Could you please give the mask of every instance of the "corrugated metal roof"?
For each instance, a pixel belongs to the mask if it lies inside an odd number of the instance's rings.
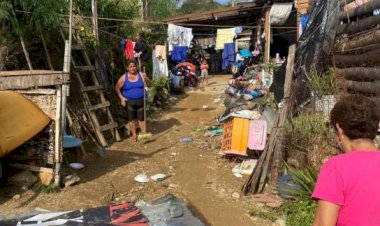
[[[221,20],[224,18],[253,13],[252,11],[261,7],[263,5],[255,3],[250,3],[238,6],[219,9],[216,9],[205,12],[188,14],[167,18],[163,21],[173,23],[184,23],[186,22],[193,23],[211,20]]]

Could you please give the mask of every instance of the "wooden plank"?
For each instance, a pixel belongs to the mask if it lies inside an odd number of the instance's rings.
[[[94,111],[100,109],[106,108],[110,106],[111,105],[109,101],[106,101],[106,102],[91,106],[89,109],[90,111]]]
[[[34,166],[27,165],[23,164],[16,163],[13,163],[9,164],[9,166],[15,168],[25,170],[29,170],[35,172],[42,172],[52,174],[54,173],[54,170],[50,168]]]
[[[39,87],[52,86],[57,85],[68,84],[70,79],[69,74],[60,72],[61,73],[45,74],[17,75],[14,73],[0,73],[0,90],[9,90],[26,89]]]
[[[270,179],[271,183],[277,183],[277,180],[280,174],[281,163],[283,162],[285,155],[283,151],[282,139],[283,133],[283,127],[291,105],[290,100],[291,93],[292,89],[291,90],[292,85],[294,70],[294,63],[296,46],[292,45],[289,49],[288,60],[286,70],[284,89],[284,107],[279,109],[280,119],[279,117],[278,133],[274,135],[277,137],[276,141],[277,143],[274,150],[274,155],[272,167],[271,177]]]
[[[334,51],[344,53],[346,49],[346,51],[350,51],[351,50],[359,47],[363,47],[376,44],[380,42],[380,29],[369,32],[363,35],[358,36],[352,39],[338,43],[335,46]]]
[[[337,30],[337,37],[340,35],[344,34],[348,34],[351,35],[360,32],[366,31],[371,29],[375,27],[379,24],[380,24],[380,15],[376,15],[378,16],[373,16],[369,17],[359,20],[349,23],[338,25]]]
[[[84,87],[82,88],[82,92],[87,92],[91,91],[102,90],[103,88],[103,86],[101,85],[96,85],[94,86],[90,86]]]
[[[379,9],[380,7],[380,1],[371,1],[352,9],[350,9],[347,11],[341,11],[339,14],[339,19],[342,20],[346,19],[348,15],[348,17],[353,17],[371,13],[374,11],[372,10]]]
[[[75,71],[80,72],[88,71],[92,72],[96,70],[94,66],[90,65],[86,66],[75,66],[74,69]]]
[[[14,90],[16,91],[23,94],[35,94],[50,95],[54,95],[56,94],[56,90],[54,89],[33,89],[29,90]]]
[[[113,122],[102,126],[100,126],[99,130],[103,132],[109,130],[113,129],[118,127],[118,124],[115,122]]]
[[[269,63],[270,59],[270,44],[271,46],[270,37],[271,28],[270,21],[270,7],[266,9],[265,8],[264,18],[265,16],[264,22],[265,20],[264,29],[265,39],[264,56],[264,61],[265,63]]]

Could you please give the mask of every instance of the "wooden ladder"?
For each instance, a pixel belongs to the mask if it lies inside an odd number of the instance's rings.
[[[97,78],[95,66],[93,66],[87,53],[86,48],[82,43],[77,27],[73,27],[73,42],[77,43],[72,45],[72,52],[71,63],[73,71],[79,83],[81,94],[84,101],[83,105],[87,114],[91,120],[92,127],[98,140],[103,147],[105,147],[109,145],[106,138],[105,133],[110,132],[114,140],[118,141],[121,139],[117,129],[118,125],[113,118],[110,109],[111,103],[106,99],[103,86],[99,84],[98,78]],[[65,34],[61,28],[61,36],[65,41]]]

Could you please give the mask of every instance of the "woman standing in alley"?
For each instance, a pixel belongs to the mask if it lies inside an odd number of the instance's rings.
[[[137,142],[137,132],[136,125],[138,121],[140,131],[145,132],[146,124],[145,126],[144,109],[144,98],[145,86],[151,86],[151,81],[149,80],[144,72],[138,72],[137,68],[137,64],[135,60],[129,60],[126,65],[126,73],[121,75],[115,87],[116,94],[117,94],[120,100],[121,105],[126,108],[128,116],[129,124],[129,128],[131,132],[133,142]]]
[[[318,201],[318,206],[313,226],[380,226],[380,153],[374,141],[378,131],[380,119],[378,109],[375,102],[369,98],[359,95],[351,95],[341,99],[334,107],[331,112],[330,119],[330,123],[334,128],[337,135],[339,147],[343,154],[333,157],[322,166],[312,197]]]

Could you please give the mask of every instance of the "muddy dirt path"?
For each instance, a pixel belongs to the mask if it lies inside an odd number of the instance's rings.
[[[95,155],[90,156],[84,160],[85,168],[76,172],[82,178],[80,183],[74,186],[66,188],[57,193],[47,194],[30,191],[21,194],[21,198],[16,200],[11,198],[13,194],[6,194],[7,199],[0,199],[0,214],[28,211],[38,207],[51,210],[68,210],[93,207],[126,201],[141,199],[150,200],[171,193],[186,201],[195,215],[201,218],[206,224],[220,226],[273,225],[266,220],[250,217],[248,212],[258,204],[251,197],[245,197],[239,192],[246,178],[236,178],[232,175],[231,168],[236,164],[218,155],[221,136],[215,137],[206,136],[201,132],[194,132],[193,128],[213,125],[217,122],[213,119],[223,111],[222,101],[224,96],[222,92],[229,76],[221,75],[212,78],[206,90],[190,90],[185,94],[177,97],[169,110],[162,112],[157,118],[148,121],[148,128],[154,135],[150,142],[133,144],[126,140],[113,145],[106,158],[100,158]],[[169,178],[160,182],[150,182],[146,184],[140,184],[134,181],[134,176],[143,172],[150,176],[158,173],[171,174]],[[183,144],[178,140],[185,137],[192,137],[194,142]]]

